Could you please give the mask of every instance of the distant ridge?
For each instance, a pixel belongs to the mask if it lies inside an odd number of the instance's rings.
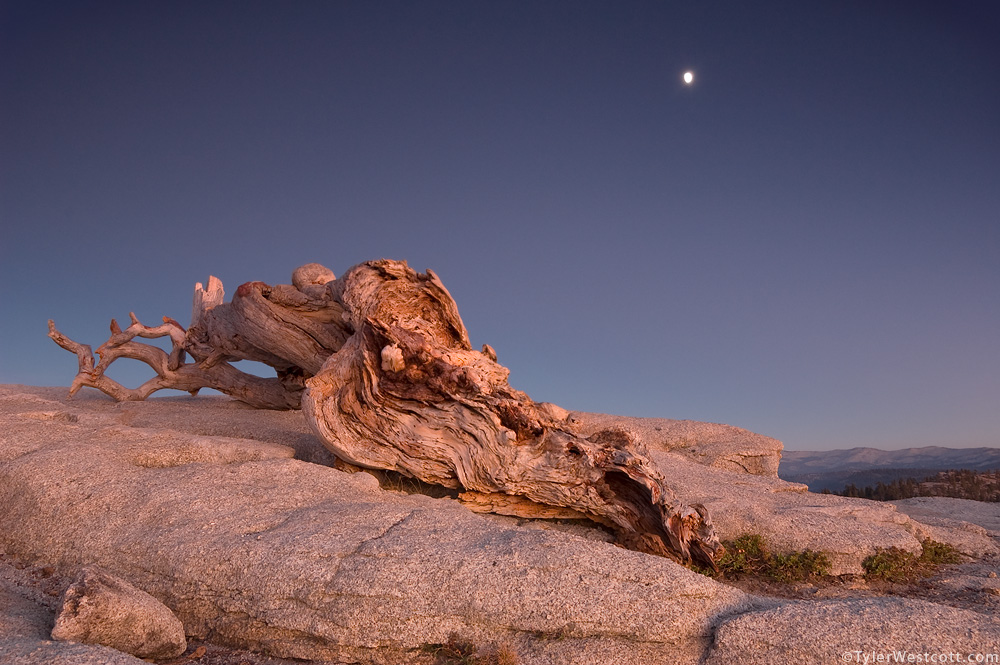
[[[921,479],[940,471],[952,469],[968,469],[978,471],[1000,469],[1000,448],[985,447],[960,449],[935,446],[889,451],[866,447],[826,451],[783,451],[778,473],[780,479],[807,484],[811,491],[840,491],[848,484],[852,483],[860,487],[910,477]]]

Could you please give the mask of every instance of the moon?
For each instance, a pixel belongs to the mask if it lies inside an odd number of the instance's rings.
[[[686,85],[691,85],[694,79],[694,75],[692,71],[686,71],[683,75],[683,80]]]

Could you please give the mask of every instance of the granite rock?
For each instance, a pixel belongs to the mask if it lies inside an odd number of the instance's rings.
[[[147,661],[108,647],[20,638],[0,638],[0,661],[5,665],[148,665]]]
[[[0,425],[12,434],[0,449],[0,548],[25,561],[47,560],[67,571],[95,566],[115,574],[162,600],[183,623],[190,637],[288,658],[405,663],[425,657],[428,644],[444,643],[453,632],[480,645],[511,645],[524,663],[579,663],[599,654],[603,663],[698,662],[718,622],[730,615],[775,604],[703,577],[673,562],[560,531],[519,527],[517,521],[475,515],[456,501],[382,490],[370,474],[345,472],[291,458],[285,445],[239,440],[251,431],[232,431],[214,449],[198,421],[218,418],[219,409],[202,409],[200,400],[176,400],[164,410],[175,410],[168,427],[136,427],[122,422],[123,409],[93,396],[66,402],[39,390],[49,404],[25,401],[27,410],[74,414],[76,418],[30,418],[0,393]]]
[[[1000,503],[993,503],[943,497],[919,497],[891,502],[902,512],[928,525],[955,528],[963,528],[975,533],[980,533],[996,538],[1000,538]]]
[[[771,665],[777,662],[815,663],[966,662],[969,655],[1000,654],[1000,621],[982,614],[912,599],[886,597],[792,603],[765,611],[748,613],[722,624],[716,632],[714,646],[703,665]],[[933,654],[935,659],[926,658],[923,654]],[[939,654],[950,654],[942,659]]]
[[[55,599],[39,590],[37,581],[30,580],[25,572],[19,571],[4,561],[0,561],[0,663],[7,665],[144,665],[146,661],[107,647],[73,643],[52,641],[49,635],[53,623]]]
[[[585,433],[592,433],[602,429],[618,427],[629,430],[652,451],[670,452],[702,465],[747,474],[776,477],[783,449],[781,441],[729,425],[693,421],[619,416],[584,412],[570,412],[567,419],[581,427]]]
[[[183,654],[187,647],[183,625],[168,608],[155,598],[118,577],[93,568],[83,568],[73,583],[64,592],[52,632],[54,640],[104,645],[141,658],[160,659],[175,657]]]
[[[996,624],[985,615],[913,600],[881,598],[795,602],[753,596],[694,573],[668,560],[614,547],[599,528],[474,514],[454,500],[382,490],[374,477],[311,462],[331,462],[299,414],[254,411],[224,398],[170,398],[119,404],[89,390],[68,401],[64,390],[0,385],[0,506],[0,551],[39,566],[45,561],[70,574],[92,565],[113,573],[160,599],[183,622],[189,637],[286,658],[396,664],[427,662],[428,648],[456,634],[481,646],[510,645],[524,665],[743,662],[801,658],[802,662],[841,662],[844,651],[881,647],[920,641],[908,626],[914,619],[940,648],[990,648]],[[811,548],[832,553],[836,572],[860,572],[860,561],[877,547],[897,546],[918,552],[921,528],[956,529],[953,521],[925,525],[888,504],[810,493],[742,463],[728,470],[724,461],[686,449],[667,453],[652,444],[652,455],[679,499],[707,504],[723,539],[749,531],[763,534],[777,551]],[[0,611],[0,660],[6,663],[135,663],[134,657],[101,647],[47,641],[40,624],[47,611],[37,602],[14,620]],[[965,513],[965,519],[990,533],[992,521]],[[984,571],[983,594],[992,589]],[[919,519],[939,519],[925,511]]]

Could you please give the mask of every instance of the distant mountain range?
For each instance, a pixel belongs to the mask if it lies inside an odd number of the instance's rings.
[[[807,484],[811,491],[819,492],[825,489],[840,491],[847,485],[852,483],[858,487],[873,486],[879,482],[887,483],[898,479],[911,477],[921,479],[943,470],[966,469],[981,471],[1000,469],[1000,448],[976,448],[958,449],[932,446],[889,451],[865,447],[826,451],[783,451],[778,473],[780,479]]]

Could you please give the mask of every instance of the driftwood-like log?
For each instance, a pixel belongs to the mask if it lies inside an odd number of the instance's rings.
[[[693,557],[711,566],[719,547],[704,507],[683,505],[670,491],[642,445],[624,431],[604,431],[586,439],[508,383],[508,370],[496,362],[491,354],[473,350],[453,299],[433,271],[420,275],[401,262],[375,261],[356,266],[335,282],[333,292],[349,316],[354,333],[307,383],[302,409],[321,438],[336,455],[358,466],[391,469],[424,481],[485,494],[496,493],[524,498],[539,505],[568,508],[612,526],[624,542],[638,549],[689,561]]]
[[[712,566],[722,551],[704,507],[685,505],[674,496],[642,445],[626,431],[609,430],[584,438],[555,406],[536,403],[508,383],[508,370],[497,363],[494,349],[473,350],[454,301],[435,273],[418,274],[402,262],[383,260],[356,265],[340,278],[316,263],[295,270],[291,285],[243,284],[227,305],[220,281],[212,277],[207,288],[197,284],[191,326],[186,330],[170,319],[154,329],[141,325],[135,317],[124,332],[112,322],[112,337],[98,349],[101,361],[95,366],[90,347],[68,340],[50,323],[50,337],[78,356],[80,368],[70,393],[91,385],[120,400],[144,399],[157,389],[175,388],[192,392],[209,386],[260,408],[301,408],[326,447],[346,462],[363,467],[388,470],[461,491],[460,498],[474,510],[537,517],[589,518],[610,527],[626,547]],[[136,390],[126,389],[103,374],[118,357],[135,358],[148,364],[158,375]],[[278,377],[267,379],[243,373],[229,363],[244,358],[273,366]],[[136,337],[170,337],[172,352],[135,341]]]

